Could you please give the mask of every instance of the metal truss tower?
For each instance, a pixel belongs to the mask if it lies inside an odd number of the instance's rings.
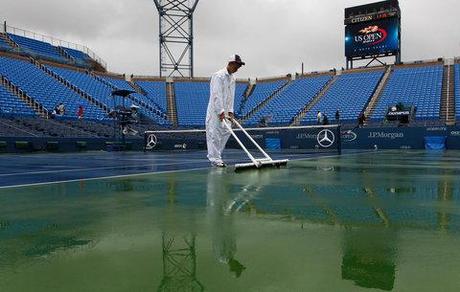
[[[163,278],[160,285],[157,290],[159,292],[169,292],[180,291],[199,292],[204,291],[204,286],[196,279],[196,263],[195,240],[195,236],[191,234],[184,234],[180,235],[172,233],[168,233],[164,232],[162,238],[163,260]]]
[[[199,0],[153,0],[159,13],[159,33],[160,55],[160,77],[167,76],[193,77],[193,15]]]

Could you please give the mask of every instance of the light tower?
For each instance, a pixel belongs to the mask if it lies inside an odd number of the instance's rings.
[[[168,76],[193,77],[193,15],[199,0],[153,0],[159,13],[159,34],[160,56],[160,76]]]

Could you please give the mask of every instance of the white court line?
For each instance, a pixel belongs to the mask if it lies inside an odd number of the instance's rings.
[[[191,161],[185,161],[162,164],[147,164],[139,165],[117,166],[105,167],[83,168],[78,168],[68,169],[39,171],[29,172],[20,172],[4,174],[0,174],[0,177],[17,176],[21,175],[40,174],[48,174],[53,173],[72,172],[87,171],[98,170],[112,170],[121,169],[125,168],[125,169],[141,167],[155,166],[166,166],[184,164],[188,164],[195,163],[198,161],[194,160],[189,160]],[[204,164],[207,161],[203,161]]]
[[[122,175],[110,176],[91,178],[86,178],[67,180],[49,182],[35,183],[18,185],[8,186],[0,186],[0,189],[17,188],[36,186],[49,185],[64,183],[76,182],[85,181],[90,181],[97,180],[110,179],[123,178],[141,176],[157,174],[177,173],[189,171],[194,171],[201,170],[209,168],[210,167],[205,167],[203,168],[196,168],[180,170],[163,171],[153,172],[149,172],[133,174]]]
[[[50,182],[34,183],[17,185],[5,186],[0,186],[0,189],[18,188],[36,186],[49,185],[74,182],[98,180],[109,179],[124,178],[149,175],[173,173],[190,172],[207,169],[211,168],[208,165],[207,167],[178,170],[165,171],[149,172],[121,175],[109,176],[90,178],[84,178],[68,180],[54,181]],[[299,161],[316,159],[321,158],[329,158],[336,157],[357,155],[362,154],[366,154],[374,150],[370,150],[368,151],[358,152],[354,153],[340,154],[325,156],[315,157],[311,157],[298,159],[294,159],[291,161]],[[382,150],[378,152],[383,152]]]

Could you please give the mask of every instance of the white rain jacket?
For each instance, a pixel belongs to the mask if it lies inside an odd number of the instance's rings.
[[[210,85],[210,95],[206,119],[206,131],[208,154],[208,159],[213,163],[222,162],[221,154],[224,149],[230,135],[229,131],[225,128],[224,124],[220,121],[219,116],[220,114],[225,112],[226,116],[230,112],[234,113],[235,78],[233,75],[228,73],[227,68],[223,68],[212,75]]]
[[[235,77],[231,74],[228,73],[227,68],[224,68],[213,74],[211,78],[210,89],[210,98],[207,111],[207,118],[211,114],[219,115],[223,112],[227,113],[229,112],[233,112],[234,103],[235,87]]]

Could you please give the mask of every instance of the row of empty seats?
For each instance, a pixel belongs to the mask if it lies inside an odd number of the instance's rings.
[[[297,114],[312,100],[331,78],[329,75],[321,75],[323,76],[310,77],[298,79],[291,82],[288,87],[281,91],[279,95],[270,100],[262,109],[254,114],[246,123],[249,125],[256,125],[264,122],[273,125],[289,125]]]
[[[175,82],[175,88],[176,104],[179,126],[190,127],[203,127],[205,124],[205,120],[209,96],[210,87],[209,82]]]
[[[9,33],[7,34],[2,34],[2,37],[8,37],[19,46],[20,51],[34,57],[41,58],[65,64],[69,63],[82,66],[88,67],[92,60],[89,55],[81,51],[74,49],[59,46],[55,46],[47,42],[14,34]],[[14,49],[0,37],[0,49],[9,50]]]
[[[167,115],[165,110],[161,107],[152,99],[147,96],[137,93],[133,93],[130,95],[131,99],[127,99],[128,102],[132,104],[133,103],[137,105],[141,106],[141,110],[143,114],[151,118],[161,125],[169,125],[170,123],[167,119]],[[106,75],[100,75],[99,77],[112,86],[111,91],[114,88],[124,90],[134,91],[133,87],[124,79]],[[143,104],[147,105],[150,109],[143,108],[142,106]]]
[[[11,48],[11,46],[2,38],[3,34],[0,34],[0,50],[10,50]]]
[[[76,61],[80,63],[85,63],[91,61],[91,58],[85,53],[81,51],[74,49],[62,47],[61,46],[62,50],[63,50]]]
[[[319,110],[324,114],[326,114],[331,122],[335,115],[336,111],[339,110],[341,121],[355,121],[363,110],[372,96],[383,74],[383,71],[379,71],[375,72],[351,73],[337,76],[335,81],[319,102],[314,105],[301,122],[309,124],[317,122],[317,114]]]
[[[256,108],[271,95],[277,90],[281,88],[284,84],[288,82],[287,80],[275,80],[277,81],[261,82],[257,83],[254,90],[251,95],[247,98],[242,100],[241,105],[241,110],[238,114],[242,117],[244,117]]]
[[[455,99],[456,111],[456,115],[457,119],[460,118],[460,64],[455,64],[454,70],[455,74],[455,79],[454,77],[455,83]]]
[[[179,126],[192,127],[204,127],[209,99],[210,86],[208,82],[175,82],[175,89],[176,103]],[[247,87],[247,82],[237,82],[235,88],[234,110],[238,109],[241,102],[245,91]]]
[[[10,58],[0,57],[0,62],[1,74],[39,103],[50,112],[60,103],[64,103],[66,110],[63,117],[72,118],[77,118],[77,112],[79,105],[83,106],[85,113],[85,118],[99,120],[107,118],[107,114],[102,110],[85,99],[52,77],[43,72],[44,71],[28,61]]]
[[[289,125],[293,120],[318,94],[331,80],[332,75],[326,74],[299,78],[293,81],[284,79],[257,83],[250,97],[243,96],[248,87],[248,82],[237,82],[236,87],[234,109],[239,117],[249,117],[244,124],[254,126],[264,120],[273,125]],[[48,69],[110,108],[122,101],[112,99],[111,93],[115,89],[133,90],[138,86],[144,90],[146,94],[134,93],[131,98],[125,100],[125,106],[138,105],[142,114],[157,124],[167,126],[172,125],[167,119],[166,81],[134,80],[136,84],[132,85],[120,76],[98,75],[74,68],[46,65]],[[383,120],[388,107],[400,103],[417,106],[417,119],[439,119],[442,89],[443,65],[428,65],[426,66],[396,67],[391,74],[385,87],[377,103],[371,119]],[[66,111],[63,117],[77,119],[78,106],[82,105],[85,111],[84,118],[92,120],[108,120],[107,112],[92,103],[29,61],[4,56],[0,58],[0,73],[39,103],[50,112],[60,103],[64,103]],[[307,124],[316,122],[317,111],[325,112],[331,121],[338,109],[342,121],[355,121],[361,112],[365,109],[384,73],[384,69],[380,70],[344,73],[335,77],[334,82],[306,115],[302,122]],[[209,81],[174,81],[174,87],[179,127],[204,127],[209,95]],[[0,112],[5,114],[36,115],[34,111],[19,98],[4,88],[0,86]],[[455,64],[455,91],[457,116],[460,116],[460,64]]]
[[[33,116],[36,114],[31,107],[29,107],[26,103],[21,100],[15,95],[9,91],[4,87],[0,85],[0,115],[16,115]]]
[[[112,98],[112,92],[114,89],[100,81],[86,72],[79,71],[53,66],[47,66],[49,69],[90,95],[104,104],[109,108],[114,108],[115,106],[122,105],[129,107],[134,104],[139,106],[141,105],[130,99]],[[153,113],[141,107],[140,111],[144,115],[152,119],[160,124],[166,123],[165,119],[159,116],[160,113]]]
[[[139,86],[147,93],[147,97],[150,99],[160,107],[163,112],[167,112],[166,86],[166,82],[162,81],[152,81],[138,80],[134,82],[136,82],[138,86]]]
[[[64,62],[65,58],[60,54],[57,48],[48,43],[29,38],[13,34],[8,34],[11,39],[24,50],[29,53],[35,53],[48,58],[56,60],[60,62]]]
[[[245,98],[244,94],[248,88],[249,84],[248,82],[236,82],[235,91],[234,107],[235,115],[236,113],[238,117],[240,113],[243,101]]]
[[[383,119],[387,111],[388,107],[392,106],[400,102],[406,105],[412,105],[417,108],[416,115],[416,119],[439,119],[440,115],[440,108],[442,89],[443,65],[435,65],[433,66],[411,67],[394,69],[371,117],[373,119]]]

